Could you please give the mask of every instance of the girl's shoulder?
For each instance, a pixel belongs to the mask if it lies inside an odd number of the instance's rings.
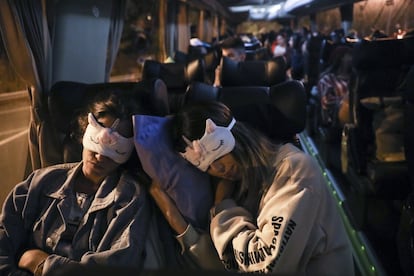
[[[278,168],[283,165],[287,165],[291,168],[313,168],[317,167],[316,160],[310,155],[305,152],[301,149],[294,145],[290,143],[286,143],[279,148],[278,154],[276,160],[276,167]]]

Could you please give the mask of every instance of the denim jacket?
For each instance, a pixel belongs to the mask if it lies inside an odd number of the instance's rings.
[[[124,172],[116,172],[106,178],[97,191],[89,208],[80,223],[72,239],[72,246],[68,253],[61,252],[60,245],[63,233],[68,226],[67,222],[73,198],[73,191],[74,179],[82,167],[82,162],[78,163],[57,165],[35,171],[29,177],[14,188],[4,203],[0,219],[0,275],[30,275],[25,271],[18,268],[17,264],[22,253],[28,249],[38,248],[50,254],[44,264],[43,270],[44,274],[68,263],[109,265],[107,266],[126,266],[140,269],[144,266],[146,251],[146,242],[152,213],[147,193],[132,176]]]

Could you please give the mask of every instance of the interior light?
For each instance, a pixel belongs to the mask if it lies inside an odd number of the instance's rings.
[[[275,4],[277,5],[272,5],[268,7],[268,12],[271,13],[277,13],[281,8],[281,4]]]
[[[229,9],[233,12],[237,13],[238,12],[246,12],[251,10],[252,8],[252,6],[250,5],[246,5],[244,6],[230,6]]]

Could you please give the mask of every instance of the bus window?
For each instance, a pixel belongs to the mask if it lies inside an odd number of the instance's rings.
[[[28,128],[30,116],[29,99],[24,83],[15,72],[7,57],[2,40],[0,40],[0,120],[2,123],[2,128],[0,132],[0,172],[2,176],[2,181],[0,195],[0,203],[2,203],[13,186],[24,178],[28,154]]]
[[[125,19],[121,40],[117,57],[111,73],[111,77],[112,81],[117,80],[137,80],[141,79],[142,67],[146,59],[156,60],[156,52],[158,48],[156,45],[157,40],[156,37],[155,25],[157,10],[156,1],[149,3],[135,0],[133,1],[128,1],[127,13]]]

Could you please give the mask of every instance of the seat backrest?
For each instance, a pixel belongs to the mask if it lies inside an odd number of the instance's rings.
[[[305,88],[302,82],[297,80],[289,80],[271,87],[269,93],[271,104],[275,107],[274,111],[280,112],[282,119],[280,124],[275,125],[275,128],[271,130],[273,136],[284,137],[287,138],[303,131],[306,125],[307,103],[307,96]]]
[[[404,39],[379,39],[371,41],[364,40],[354,45],[353,56],[354,73],[350,82],[350,111],[352,122],[358,129],[357,145],[351,145],[352,148],[358,148],[359,171],[364,172],[372,162],[391,163],[404,162],[403,122],[404,118],[401,87],[405,80],[408,70],[407,62],[410,62],[407,53],[413,53],[414,48],[406,49]]]
[[[146,80],[155,78],[159,78],[164,81],[168,88],[179,88],[187,86],[186,71],[186,64],[180,63],[163,63],[153,60],[145,60],[143,67],[142,74],[142,80]]]
[[[305,72],[308,78],[308,86],[311,87],[314,85],[316,85],[319,78],[320,72],[320,56],[321,48],[323,43],[324,37],[320,35],[316,35],[318,36],[312,36],[308,39],[307,44],[307,48],[305,62],[306,66],[305,67]]]
[[[205,77],[204,82],[209,84],[213,84],[214,82],[215,74],[215,70],[219,64],[221,58],[221,54],[218,50],[214,50],[208,53],[203,57],[205,69]]]
[[[48,103],[50,118],[48,127],[52,130],[50,134],[54,136],[54,139],[47,151],[54,151],[53,155],[47,154],[50,156],[54,156],[54,160],[48,160],[47,164],[52,164],[81,161],[82,147],[80,143],[71,137],[72,132],[76,127],[76,118],[81,110],[88,105],[95,95],[101,92],[110,90],[119,93],[128,93],[133,101],[138,101],[144,107],[147,114],[159,116],[164,116],[169,114],[169,110],[166,87],[162,80],[156,79],[143,81],[136,82],[97,83],[91,84],[67,81],[60,81],[54,84],[49,92],[48,99]]]
[[[142,73],[142,80],[154,79],[155,78],[161,79],[165,83],[167,87],[170,112],[174,113],[182,106],[186,89],[189,84],[194,81],[203,82],[205,81],[205,67],[203,59],[198,59],[185,63],[163,63],[152,60],[145,60]]]
[[[289,80],[273,86],[245,86],[225,87],[217,88],[207,84],[201,83],[192,83],[189,87],[187,91],[185,104],[190,104],[199,101],[206,101],[217,100],[226,104],[232,111],[236,119],[250,124],[264,133],[274,140],[291,141],[297,133],[303,131],[306,123],[306,105],[307,101],[305,88],[301,82],[294,80]]]
[[[187,63],[163,63],[158,61],[152,60],[145,60],[142,73],[142,80],[158,78],[164,81],[168,89],[181,88],[186,87],[190,82],[197,81],[204,82],[204,63],[203,59],[198,59]]]
[[[372,118],[370,112],[365,109],[361,104],[361,99],[373,97],[381,97],[379,98],[400,96],[399,87],[402,83],[408,70],[407,62],[410,62],[407,58],[407,53],[414,53],[414,48],[410,49],[405,49],[405,44],[404,39],[379,39],[371,41],[364,40],[354,45],[353,56],[353,66],[355,70],[350,82],[350,88],[351,112],[354,115],[353,120],[355,124],[360,125],[369,124]]]
[[[223,56],[221,63],[222,64],[221,81],[222,87],[231,86],[273,86],[286,80],[286,60],[282,57],[274,58],[270,60],[248,60],[241,62],[237,62]]]
[[[407,159],[408,171],[410,172],[414,171],[414,65],[412,65],[407,75],[405,84],[403,88],[404,108],[404,117],[405,115],[404,124],[404,134],[405,148],[404,146],[406,161]],[[410,173],[411,188],[414,193],[414,174]]]

